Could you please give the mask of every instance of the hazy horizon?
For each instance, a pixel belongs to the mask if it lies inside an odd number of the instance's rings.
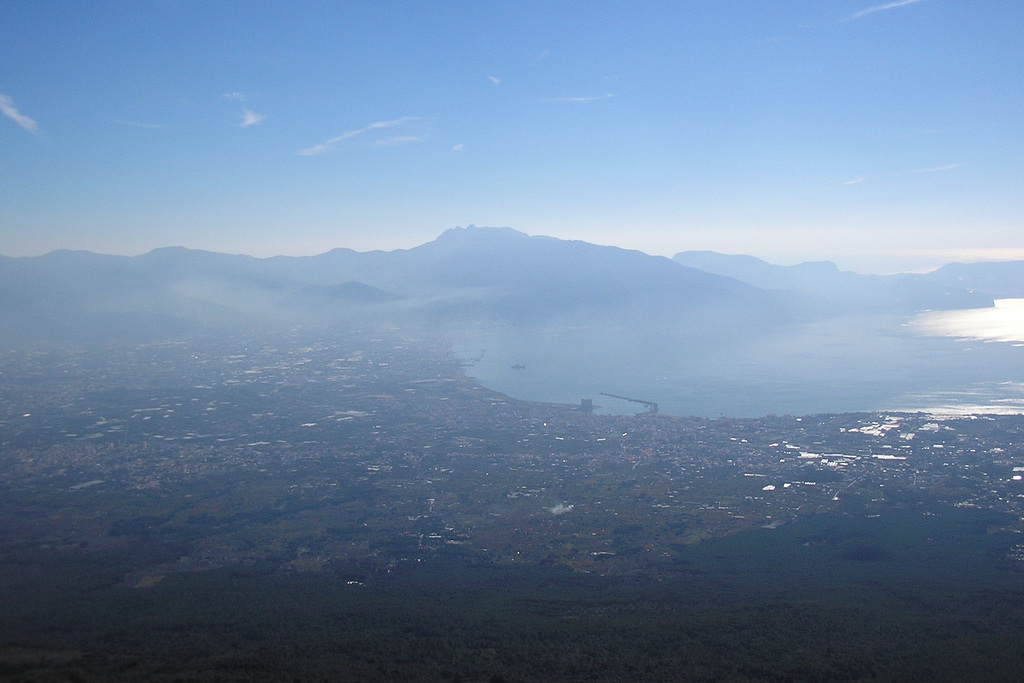
[[[652,253],[633,247],[616,244],[594,243],[603,246],[631,250],[671,259],[674,255],[687,251],[707,251],[732,256],[750,256],[774,265],[789,266],[803,263],[829,261],[835,263],[841,270],[867,274],[927,273],[951,263],[968,263],[1024,260],[1024,248],[991,250],[971,249],[910,255],[892,255],[886,259],[872,261],[868,259],[820,258],[808,259],[786,258],[767,258],[754,253],[730,253],[711,250],[682,249],[669,253]],[[242,251],[222,251],[178,244],[168,244],[130,253],[61,247],[38,253],[22,254],[0,253],[0,257],[17,258],[34,258],[61,251],[81,251],[100,255],[134,257],[162,249],[184,248],[192,250],[265,259],[280,257],[298,258],[322,255],[337,249],[348,249],[363,253],[377,251],[385,252],[409,250],[433,241],[436,237],[407,246],[357,249],[345,244],[339,244],[325,250],[299,253],[254,253]],[[902,269],[893,269],[898,262],[908,267]],[[527,235],[532,236],[553,237],[550,235]],[[464,227],[490,227],[469,225]],[[871,268],[873,262],[877,267]],[[464,226],[454,226],[458,229]]]

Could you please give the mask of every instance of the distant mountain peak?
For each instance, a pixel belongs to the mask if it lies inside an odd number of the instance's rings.
[[[520,239],[530,237],[526,234],[508,227],[479,227],[471,224],[465,227],[457,227],[446,230],[435,240],[441,242],[471,239],[475,240],[486,239],[494,240],[501,239]]]
[[[848,271],[841,271],[836,263],[832,261],[825,260],[821,261],[804,261],[791,267],[796,270],[807,272],[811,272],[824,274],[831,273],[850,272]]]

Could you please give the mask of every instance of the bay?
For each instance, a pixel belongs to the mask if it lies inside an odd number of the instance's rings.
[[[918,411],[940,414],[989,413],[1024,413],[1024,346],[1011,324],[1024,312],[1021,300],[1001,300],[996,308],[921,314],[917,316],[848,316],[739,334],[706,332],[696,338],[690,330],[613,328],[606,326],[506,326],[461,331],[454,351],[470,361],[466,372],[486,386],[515,398],[578,405],[583,398],[592,399],[597,413],[626,414],[644,411],[644,405],[602,395],[613,394],[657,403],[661,414],[713,417],[755,417],[773,414],[799,415],[837,412]]]

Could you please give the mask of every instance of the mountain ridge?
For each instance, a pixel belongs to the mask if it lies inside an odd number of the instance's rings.
[[[388,321],[398,324],[437,325],[486,323],[666,326],[693,331],[713,329],[741,335],[761,325],[779,325],[846,313],[914,310],[992,305],[992,299],[961,284],[975,271],[951,269],[935,276],[868,276],[844,272],[826,261],[784,268],[750,257],[728,257],[710,252],[684,252],[671,259],[634,250],[522,233],[513,229],[470,226],[445,230],[436,239],[409,249],[361,252],[341,247],[314,256],[266,258],[165,246],[136,257],[60,249],[38,257],[0,257],[0,342],[16,343],[103,338],[113,319],[125,342],[162,338],[175,328],[190,333],[209,333],[260,325],[329,325]]]
[[[741,255],[728,255],[707,251],[678,252],[672,259],[677,263],[728,276],[768,290],[799,292],[813,298],[822,304],[856,312],[877,312],[890,311],[906,313],[925,310],[990,307],[997,295],[969,287],[951,277],[941,277],[931,273],[924,274],[904,273],[889,275],[860,274],[841,270],[832,261],[812,261],[789,266],[774,265],[756,257]]]

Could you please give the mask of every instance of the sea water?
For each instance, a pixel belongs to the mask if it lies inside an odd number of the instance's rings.
[[[921,314],[913,317],[867,315],[836,317],[801,325],[784,326],[745,335],[704,336],[696,343],[691,335],[670,330],[611,329],[606,326],[505,326],[461,333],[455,352],[473,360],[466,372],[488,387],[516,398],[578,405],[581,399],[592,398],[597,413],[626,414],[646,410],[645,405],[603,395],[612,394],[657,403],[661,413],[677,415],[752,417],[774,414],[800,415],[830,412],[893,411],[922,411],[943,414],[974,413],[1024,413],[1024,300],[998,300],[996,308]]]

